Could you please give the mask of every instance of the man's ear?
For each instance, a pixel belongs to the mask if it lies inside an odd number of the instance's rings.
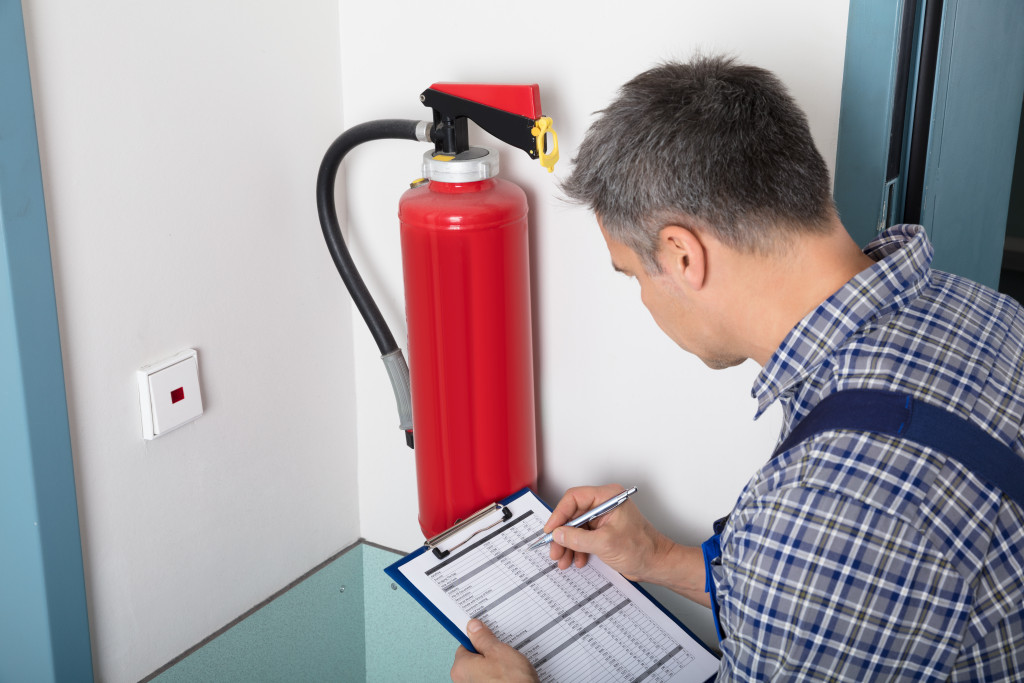
[[[697,233],[688,228],[676,225],[668,225],[659,231],[659,250],[658,255],[663,271],[693,290],[701,290],[705,284],[707,268],[707,254],[705,246]]]

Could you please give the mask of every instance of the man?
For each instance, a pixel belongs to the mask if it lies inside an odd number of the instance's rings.
[[[932,249],[921,226],[891,227],[862,252],[849,237],[832,204],[827,168],[813,144],[805,118],[772,74],[722,58],[698,58],[689,64],[664,64],[631,80],[586,134],[566,194],[594,210],[616,269],[638,280],[642,300],[666,335],[714,369],[733,366],[750,357],[763,367],[752,389],[760,413],[777,400],[784,411],[783,437],[824,398],[840,390],[870,388],[901,392],[961,416],[1024,456],[1024,312],[1015,302],[968,280],[929,269]],[[818,434],[769,460],[746,485],[721,534],[721,567],[713,567],[722,636],[720,680],[1024,680],[1024,516],[1020,506],[948,455],[904,439],[854,430],[832,430]],[[631,502],[583,530],[559,526],[621,489],[609,486],[570,489],[544,527],[555,532],[550,556],[562,569],[595,554],[629,578],[661,584],[708,606],[701,549],[677,545],[652,527]],[[452,672],[453,680],[535,677],[527,661],[474,620],[468,630],[480,656],[460,648]]]

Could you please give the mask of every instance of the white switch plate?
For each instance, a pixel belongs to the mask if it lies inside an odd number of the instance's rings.
[[[142,368],[136,373],[140,395],[140,403],[144,439],[151,440],[198,418],[203,412],[203,408],[199,385],[197,352],[193,349],[187,349],[166,360]]]

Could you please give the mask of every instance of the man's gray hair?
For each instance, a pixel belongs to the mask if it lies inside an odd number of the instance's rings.
[[[590,127],[574,161],[574,172],[561,186],[569,198],[593,210],[610,236],[637,252],[648,272],[660,272],[656,257],[660,230],[671,223],[707,231],[724,244],[744,253],[776,253],[792,233],[827,233],[834,210],[827,166],[813,143],[807,120],[779,79],[764,69],[735,63],[732,58],[696,56],[690,63],[664,63],[637,76],[620,88],[619,95]]]

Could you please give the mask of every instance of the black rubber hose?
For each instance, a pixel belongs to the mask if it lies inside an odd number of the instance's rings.
[[[343,238],[337,216],[334,189],[338,170],[345,155],[359,144],[373,140],[388,139],[400,139],[417,140],[417,128],[421,122],[415,120],[393,119],[382,119],[357,125],[343,132],[330,146],[324,156],[318,174],[316,192],[318,215],[328,248],[341,277],[383,356],[398,350],[398,346],[378,307],[366,287],[353,261]]]

